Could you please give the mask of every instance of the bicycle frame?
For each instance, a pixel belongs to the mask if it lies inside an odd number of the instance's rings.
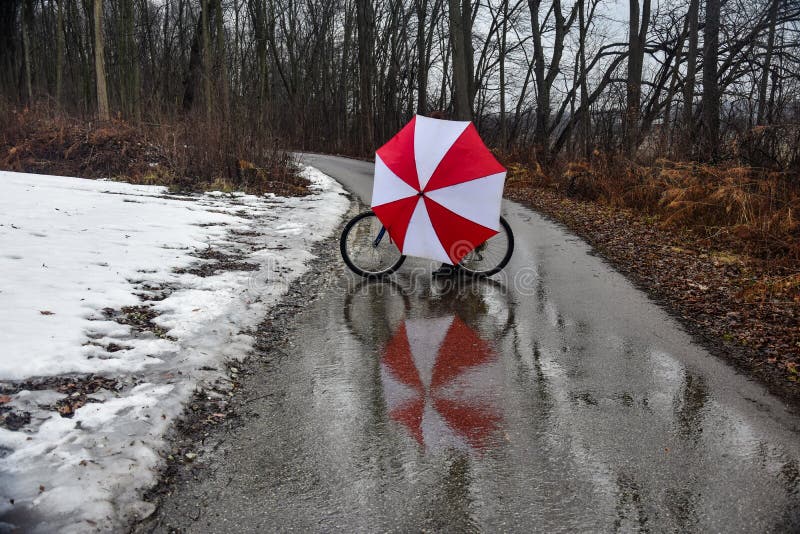
[[[382,226],[381,229],[376,238],[373,242],[373,248],[377,248],[379,245],[382,239],[386,233],[386,228]]]

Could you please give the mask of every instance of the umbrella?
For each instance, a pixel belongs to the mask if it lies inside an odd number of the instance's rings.
[[[483,450],[488,446],[491,433],[498,427],[501,418],[492,404],[492,398],[498,387],[497,357],[486,342],[459,318],[453,315],[431,319],[405,319],[386,347],[381,360],[381,377],[385,399],[391,419],[403,425],[420,445],[427,447]]]
[[[501,201],[506,172],[483,143],[472,122],[442,120],[416,115],[402,130],[376,152],[375,176],[372,200],[372,209],[403,254],[428,258],[456,265],[465,255],[498,232]]]

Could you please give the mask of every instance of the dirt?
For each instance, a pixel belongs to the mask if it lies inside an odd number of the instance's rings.
[[[29,412],[25,411],[15,411],[9,407],[3,405],[0,409],[0,427],[13,431],[17,431],[29,424],[31,421],[31,416]]]
[[[159,315],[150,305],[144,304],[136,306],[127,306],[123,307],[119,310],[112,308],[104,308],[102,311],[103,316],[109,320],[113,320],[119,324],[131,326],[132,334],[137,334],[148,333],[162,339],[172,339],[163,328],[152,321]],[[105,346],[107,352],[114,352],[111,347]]]
[[[512,185],[506,187],[506,195],[565,225],[592,245],[595,250],[675,316],[712,351],[763,382],[774,392],[800,405],[800,270],[789,263],[763,261],[711,246],[708,241],[690,233],[661,228],[652,218],[588,201],[575,200],[549,189]]]
[[[98,375],[77,375],[35,378],[23,381],[12,381],[0,382],[0,400],[8,400],[0,405],[0,427],[15,431],[19,430],[31,423],[31,416],[29,412],[15,410],[5,403],[12,401],[12,396],[22,391],[33,391],[52,390],[65,395],[53,404],[39,407],[46,410],[58,412],[62,417],[71,418],[76,410],[88,403],[102,402],[89,396],[103,389],[114,392],[119,391],[121,386],[116,380]]]
[[[184,268],[178,268],[173,271],[178,274],[190,274],[201,277],[206,277],[215,275],[223,271],[253,271],[258,270],[259,265],[254,263],[242,261],[244,254],[237,255],[227,254],[215,249],[210,248],[192,255],[203,261],[194,263],[192,266]],[[261,235],[256,232],[237,232],[231,231],[231,234],[238,236],[254,236]]]

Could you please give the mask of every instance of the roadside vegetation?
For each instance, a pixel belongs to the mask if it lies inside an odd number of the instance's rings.
[[[547,171],[534,161],[526,160],[524,154],[501,154],[500,158],[510,162],[508,184],[512,189],[543,188],[572,199],[596,202],[608,207],[631,211],[646,217],[661,229],[689,229],[702,245],[728,248],[734,252],[782,264],[800,262],[800,176],[797,172],[751,166],[736,160],[715,164],[657,159],[649,163],[638,163],[615,154],[595,153],[589,160],[571,161],[550,167]]]
[[[0,122],[5,126],[0,132],[0,170],[92,178],[108,178],[138,184],[168,186],[172,192],[225,191],[242,191],[254,194],[273,193],[284,196],[308,195],[308,180],[299,176],[289,153],[279,149],[252,129],[230,125],[210,125],[203,120],[189,118],[167,119],[159,123],[135,123],[120,119],[105,121],[88,120],[48,110],[46,105],[40,105],[33,109],[0,109]]]

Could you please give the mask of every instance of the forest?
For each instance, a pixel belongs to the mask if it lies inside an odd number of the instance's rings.
[[[499,147],[535,147],[540,160],[581,157],[597,147],[639,157],[663,156],[712,160],[738,155],[761,165],[797,166],[796,124],[800,113],[800,4],[784,0],[693,0],[685,2],[578,0],[573,3],[510,0],[89,0],[5,0],[0,9],[0,91],[8,104],[45,103],[71,113],[154,123],[188,114],[239,124],[255,123],[260,131],[296,148],[368,154],[415,114],[447,109],[456,118],[473,120],[489,143]],[[762,148],[763,154],[736,153],[737,143],[747,140],[742,150]]]
[[[4,0],[0,5],[0,110],[4,123],[0,162],[8,169],[35,170],[55,154],[85,158],[76,171],[88,176],[130,174],[154,181],[228,180],[231,187],[251,188],[264,173],[290,180],[284,150],[307,150],[367,157],[416,113],[444,112],[454,119],[470,119],[511,170],[509,186],[552,187],[572,196],[660,214],[675,223],[693,220],[706,227],[732,226],[758,254],[799,254],[796,218],[800,141],[800,3],[786,0],[574,0],[99,0]],[[117,154],[104,155],[95,146],[116,139],[132,159],[157,159],[170,171],[149,172],[145,163],[123,167]]]

